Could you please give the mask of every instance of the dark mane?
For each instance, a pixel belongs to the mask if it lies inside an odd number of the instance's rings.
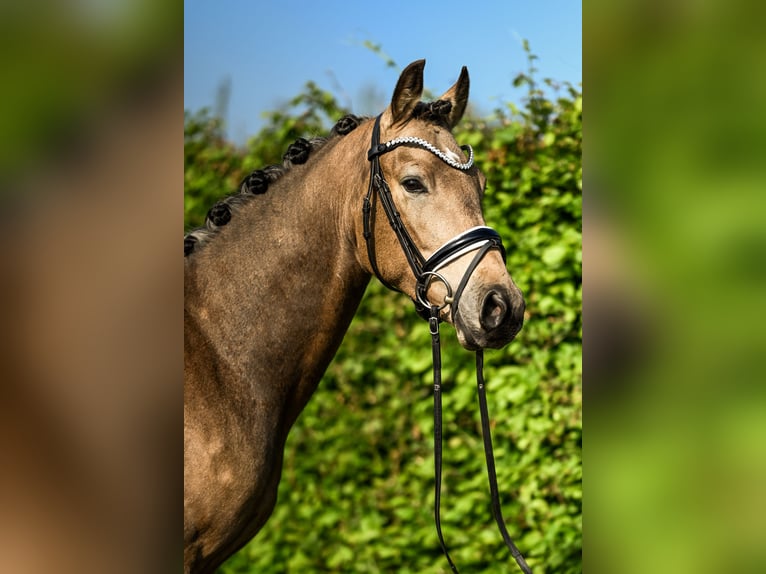
[[[228,223],[237,211],[256,197],[266,192],[269,186],[278,180],[295,165],[305,164],[312,154],[323,147],[331,139],[348,134],[366,119],[350,114],[340,119],[335,125],[327,137],[317,137],[310,139],[299,138],[289,146],[283,157],[282,165],[272,165],[252,172],[242,180],[237,191],[221,199],[212,206],[206,215],[205,226],[190,231],[184,235],[184,257],[188,256],[216,236],[219,229]]]
[[[295,165],[305,164],[311,155],[332,139],[349,133],[368,118],[349,114],[340,119],[332,129],[328,137],[317,137],[310,139],[299,138],[289,146],[283,157],[282,165],[272,165],[252,172],[242,180],[237,191],[221,199],[210,208],[206,217],[205,226],[189,231],[184,238],[184,255],[188,256],[215,237],[220,227],[228,224],[232,217],[240,208],[268,190],[269,186],[278,180]],[[452,108],[452,103],[443,99],[430,102],[419,102],[413,110],[411,119],[419,119],[445,127],[449,127],[447,118]]]

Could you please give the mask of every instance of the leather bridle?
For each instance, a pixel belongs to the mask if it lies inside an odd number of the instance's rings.
[[[458,571],[448,552],[441,529],[440,506],[442,463],[442,407],[441,384],[441,355],[439,329],[441,311],[450,304],[453,324],[457,315],[459,300],[474,270],[490,250],[499,250],[505,262],[505,250],[499,235],[495,230],[485,226],[474,227],[448,241],[428,258],[424,257],[408,232],[394,203],[390,189],[382,173],[379,160],[380,156],[402,145],[414,146],[428,150],[453,168],[466,172],[473,164],[473,152],[469,145],[460,147],[470,155],[466,163],[458,162],[428,142],[417,137],[402,137],[380,144],[380,115],[375,119],[368,159],[371,163],[369,187],[363,205],[363,231],[372,272],[389,289],[398,290],[383,278],[377,266],[374,241],[375,199],[379,199],[416,280],[414,304],[419,315],[428,320],[432,341],[434,389],[434,403],[435,523],[440,544],[454,574]],[[476,354],[477,382],[482,431],[491,497],[492,512],[504,540],[521,570],[526,574],[531,574],[531,570],[510,537],[501,513],[489,423],[483,368],[483,351],[479,349]],[[458,258],[477,251],[455,290],[439,271]],[[442,282],[447,290],[441,306],[428,301],[427,291],[434,280]]]
[[[505,261],[505,251],[499,234],[487,226],[477,226],[462,233],[450,240],[437,250],[427,260],[422,254],[408,232],[394,203],[390,189],[382,173],[379,160],[380,156],[402,145],[416,146],[428,150],[453,168],[466,172],[473,164],[473,152],[469,145],[461,148],[469,152],[469,160],[463,164],[457,162],[426,141],[416,137],[402,137],[380,144],[380,115],[375,119],[368,159],[371,163],[369,187],[363,206],[363,230],[369,259],[373,272],[388,289],[397,290],[383,278],[378,269],[374,243],[374,199],[379,197],[390,224],[399,242],[410,267],[416,279],[416,296],[414,303],[420,316],[428,320],[432,306],[427,297],[427,291],[434,280],[442,281],[447,291],[444,303],[439,306],[439,311],[450,304],[453,321],[456,316],[460,297],[472,272],[487,252],[492,249],[498,249]],[[479,250],[457,289],[453,291],[452,286],[438,271],[460,256],[475,250]]]

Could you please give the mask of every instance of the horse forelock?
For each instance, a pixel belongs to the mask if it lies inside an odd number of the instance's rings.
[[[452,102],[445,100],[437,100],[429,102],[418,102],[413,110],[411,117],[414,119],[421,119],[427,122],[449,127],[449,115],[452,109]]]

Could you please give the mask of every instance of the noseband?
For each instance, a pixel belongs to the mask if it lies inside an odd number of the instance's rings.
[[[414,304],[419,315],[428,320],[432,341],[434,377],[434,410],[435,520],[439,541],[453,573],[459,573],[449,554],[442,533],[440,519],[440,506],[442,451],[441,354],[439,331],[440,313],[448,304],[454,324],[460,298],[474,270],[490,250],[497,249],[505,262],[505,250],[499,235],[495,230],[485,226],[474,227],[452,238],[426,259],[411,238],[395,206],[390,189],[382,173],[379,161],[380,156],[400,146],[416,146],[427,150],[456,170],[466,171],[472,167],[474,158],[473,151],[469,145],[460,146],[469,156],[466,163],[458,162],[425,140],[411,136],[397,138],[380,144],[380,115],[375,119],[368,159],[371,163],[369,187],[363,206],[363,231],[372,272],[388,289],[397,290],[383,278],[378,268],[375,254],[373,225],[375,198],[379,197],[391,227],[394,231],[416,280]],[[524,574],[531,574],[531,570],[510,537],[502,516],[497,485],[483,372],[483,350],[476,351],[477,382],[483,440],[490,488],[492,512],[506,545]],[[467,268],[457,288],[453,288],[439,271],[455,260],[473,251],[478,251]],[[441,306],[430,302],[427,293],[434,280],[440,282],[445,286],[447,293]]]

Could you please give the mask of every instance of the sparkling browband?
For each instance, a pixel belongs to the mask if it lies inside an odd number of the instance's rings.
[[[411,144],[421,147],[431,152],[453,168],[464,171],[469,169],[473,165],[474,157],[473,151],[471,145],[462,145],[461,149],[467,152],[469,157],[467,162],[461,163],[456,161],[440,150],[428,142],[420,138],[412,136],[403,136],[378,145],[376,148],[371,149],[368,155],[368,159],[386,152],[400,145]]]

